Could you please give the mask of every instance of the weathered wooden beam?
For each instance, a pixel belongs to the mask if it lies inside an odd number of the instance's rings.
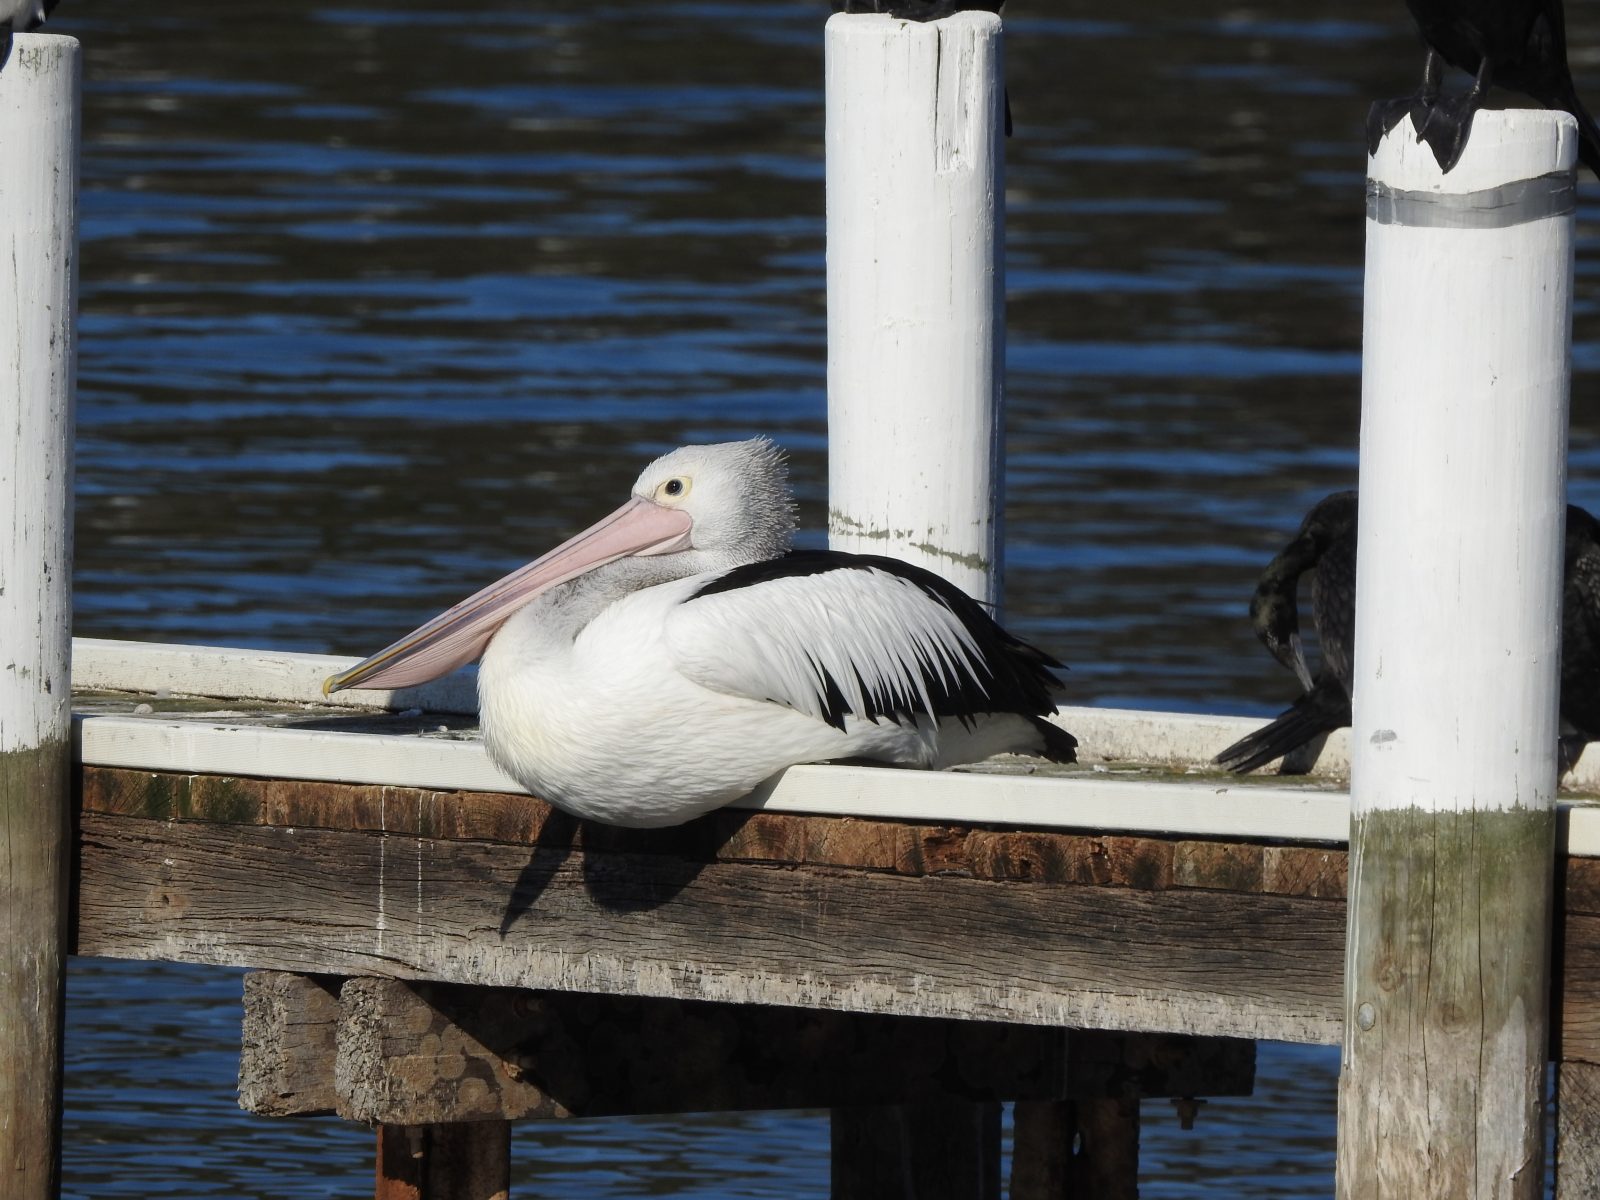
[[[19,32],[8,59],[0,67],[0,400],[0,1194],[11,1200],[53,1200],[59,1191],[64,967],[68,934],[71,768],[70,653],[72,554],[72,438],[75,376],[80,58],[74,38]],[[9,5],[7,25],[28,26],[17,5]]]
[[[1254,1043],[1242,1040],[1056,1030],[1040,1027],[627,997],[510,990],[372,979],[337,981],[263,970],[246,976],[240,1105],[261,1115],[305,1115],[330,1112],[373,1123],[403,1124],[907,1102],[936,1087],[964,1099],[1159,1097],[1248,1095],[1254,1083]]]
[[[881,1200],[885,1197],[915,1197],[919,1200],[1000,1200],[1000,1105],[992,1102],[974,1102],[932,1092],[915,1104],[839,1107],[831,1111],[831,1200]]]
[[[379,977],[347,980],[340,1002],[337,1079],[340,1115],[373,1123],[398,1124],[808,1107],[898,1101],[940,1090],[960,1100],[1060,1095],[1065,1087],[1065,1032],[1046,1028],[764,1007],[417,984]]]
[[[281,1116],[332,1113],[339,1107],[334,1083],[340,983],[338,978],[256,970],[246,975],[244,982],[242,1035],[238,1095],[241,1108],[262,1115]]]
[[[529,850],[524,847],[282,828],[158,822],[84,814],[77,950],[84,953],[206,962],[347,975],[407,976],[498,986],[631,994],[1055,1025],[1329,1042],[1336,1036],[1341,904],[1302,898],[1051,885],[1004,886],[968,879],[795,869],[744,863],[695,864],[660,855]]]
[[[1564,1062],[1557,1065],[1556,1086],[1556,1126],[1554,1192],[1555,1200],[1586,1200],[1600,1192],[1600,1064]]]
[[[378,1127],[375,1200],[510,1200],[509,1165],[510,1126],[506,1122],[475,1122],[464,1124]]]

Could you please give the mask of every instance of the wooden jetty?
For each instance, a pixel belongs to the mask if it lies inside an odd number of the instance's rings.
[[[1064,723],[1094,722],[1105,750],[1079,767],[1023,774],[1022,762],[944,775],[847,766],[794,767],[764,795],[677,829],[633,831],[577,823],[493,774],[468,716],[419,710],[403,692],[337,708],[306,699],[334,658],[222,649],[78,641],[79,773],[73,947],[75,953],[248,967],[240,1089],[244,1107],[272,1117],[333,1113],[379,1126],[380,1196],[459,1197],[504,1194],[509,1121],[801,1105],[834,1109],[834,1195],[999,1196],[997,1100],[1017,1101],[1013,1198],[1135,1195],[1139,1097],[1205,1098],[1249,1090],[1255,1040],[1332,1044],[1341,1039],[1348,809],[1337,753],[1306,779],[1234,779],[1203,765],[1252,721],[1068,709]],[[1600,1133],[1600,801],[1564,796],[1551,1023],[1559,1080],[1558,1196],[1592,1195]],[[447,753],[460,786],[414,777],[403,746]],[[134,694],[138,678],[164,680],[165,695]],[[1594,786],[1593,754],[1573,774]]]
[[[1341,1043],[1340,1196],[1539,1197],[1547,1060],[1557,1062],[1557,1195],[1600,1194],[1600,808],[1556,793],[1555,701],[1573,244],[1575,125],[1566,113],[1478,112],[1470,145],[1449,179],[1397,128],[1369,159],[1362,483],[1358,633],[1351,738],[1351,790],[1327,774],[1297,782],[1224,779],[1205,764],[1252,723],[1076,709],[1062,713],[1087,762],[1059,773],[1012,762],[941,774],[836,766],[794,766],[740,802],[680,829],[634,833],[581,825],[522,792],[487,760],[463,681],[336,706],[321,702],[319,681],[348,661],[209,648],[76,643],[68,713],[70,450],[76,270],[77,45],[69,39],[23,34],[0,80],[0,142],[24,187],[0,188],[0,231],[15,248],[0,276],[0,361],[16,364],[17,389],[0,392],[0,493],[11,503],[0,562],[0,812],[0,922],[0,1113],[0,1193],[49,1200],[58,1192],[62,951],[250,967],[240,1097],[264,1115],[331,1113],[376,1125],[381,1200],[485,1200],[505,1196],[511,1121],[800,1104],[832,1109],[834,1196],[999,1197],[998,1101],[1016,1102],[1012,1198],[1134,1195],[1139,1099],[1229,1094],[1250,1086],[1255,1041]],[[1004,181],[998,17],[970,11],[924,25],[879,14],[836,15],[827,27],[831,542],[922,561],[977,596],[1000,599]],[[1581,762],[1568,783],[1594,788],[1596,768]]]

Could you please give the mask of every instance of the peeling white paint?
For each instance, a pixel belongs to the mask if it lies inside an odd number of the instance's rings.
[[[877,14],[836,14],[826,25],[826,137],[830,545],[839,550],[897,556],[943,576],[980,600],[999,601],[1001,471],[1000,442],[1004,353],[1002,39],[1000,19],[990,12],[961,12],[939,21],[913,23]]]

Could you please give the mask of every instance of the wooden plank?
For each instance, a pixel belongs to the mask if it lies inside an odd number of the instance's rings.
[[[915,1197],[919,1200],[1000,1200],[1000,1106],[932,1094],[915,1104],[834,1108],[831,1113],[831,1200],[881,1200],[885,1197]]]
[[[998,886],[985,881],[731,863],[694,864],[664,856],[590,853],[311,830],[162,822],[87,813],[82,818],[78,951],[124,957],[174,959],[322,973],[430,978],[456,982],[1075,1026],[1326,1042],[1336,1039],[1343,910],[1338,902],[1190,890],[1161,892],[1059,885]]]
[[[510,1200],[509,1165],[510,1127],[505,1122],[475,1122],[456,1125],[378,1127],[375,1200]]]
[[[1343,896],[1343,850],[1047,831],[1002,831],[957,826],[721,810],[680,827],[641,831],[579,823],[533,797],[308,781],[143,772],[116,768],[87,767],[82,770],[82,807],[87,811],[165,819],[183,819],[412,834],[431,838],[483,840],[540,846],[675,855],[695,861],[779,862],[792,865],[853,867],[909,875],[957,874],[996,881],[1066,883],[1144,888],[1193,887],[1240,892],[1274,891],[1336,899]],[[1302,855],[1306,864],[1293,871],[1274,865]]]
[[[970,1101],[1061,1095],[1066,1078],[1066,1033],[1048,1028],[664,1000],[475,988],[367,978],[346,981],[339,1006],[337,1076],[338,1112],[347,1119],[393,1125],[810,1107],[906,1101],[936,1090]]]
[[[339,1013],[339,978],[256,970],[245,977],[238,1095],[241,1108],[261,1115],[282,1116],[333,1113],[338,1105],[333,1069]]]
[[[467,669],[424,686],[403,691],[361,690],[322,696],[322,680],[355,664],[355,658],[272,650],[79,638],[72,639],[75,685],[81,690],[103,690],[251,700],[314,706],[325,709],[404,710],[418,707],[428,712],[475,715],[477,711],[475,671]],[[1066,707],[1060,710],[1060,722],[1080,736],[1090,751],[1106,760],[1185,767],[1206,765],[1215,752],[1262,725],[1260,719],[1118,709]],[[1337,733],[1317,766],[1337,774],[1348,774],[1342,739]]]
[[[1070,1099],[1219,1097],[1252,1094],[1255,1075],[1256,1042],[1243,1039],[1162,1034],[1118,1033],[1075,1028],[1069,1034],[1066,1096]]]
[[[1564,1062],[1558,1065],[1556,1079],[1556,1131],[1554,1193],[1555,1200],[1590,1200],[1600,1189],[1600,1064]]]
[[[464,670],[414,688],[347,691],[325,696],[321,688],[325,678],[354,666],[360,659],[344,656],[185,644],[167,644],[78,637],[73,639],[75,689],[94,691],[153,692],[159,688],[167,694],[312,705],[328,709],[395,710],[420,709],[431,712],[476,715],[476,670]]]
[[[1103,1098],[1130,1094],[1148,1098],[1251,1094],[1255,1043],[1246,1040],[1072,1031],[1069,1073],[1066,1032],[1042,1027],[567,993],[542,993],[377,979],[340,981],[264,971],[247,975],[239,1099],[246,1110],[279,1117],[336,1111],[352,1120],[399,1125],[538,1118],[904,1103],[939,1088],[966,1099]]]
[[[1271,786],[1221,777],[1192,782],[1149,776],[1068,768],[1069,773],[917,772],[860,766],[803,765],[782,772],[731,807],[918,821],[982,823],[1011,827],[1078,828],[1339,843],[1348,835],[1347,796],[1309,786]],[[240,775],[271,779],[308,779],[446,790],[521,792],[521,788],[492,765],[481,742],[472,737],[342,732],[324,719],[315,727],[272,727],[155,715],[84,717],[80,722],[83,763],[182,774]]]

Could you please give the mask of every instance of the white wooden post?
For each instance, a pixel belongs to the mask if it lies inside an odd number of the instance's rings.
[[[77,165],[79,138],[79,46],[69,37],[22,34],[0,76],[0,1194],[11,1200],[48,1200],[58,1194],[63,982],[67,926],[70,807],[71,442],[75,363]]]
[[[1339,1103],[1338,1196],[1541,1198],[1552,863],[1555,827],[1558,668],[1573,245],[1575,124],[1564,112],[1479,111],[1466,154],[1447,176],[1404,121],[1381,145],[1369,165],[1352,775],[1352,820],[1344,1043]]]
[[[1001,569],[1003,314],[1003,47],[999,17],[987,12],[965,12],[925,24],[874,14],[836,14],[826,26],[826,138],[830,545],[839,550],[897,556],[939,573],[982,601],[999,602]]]

